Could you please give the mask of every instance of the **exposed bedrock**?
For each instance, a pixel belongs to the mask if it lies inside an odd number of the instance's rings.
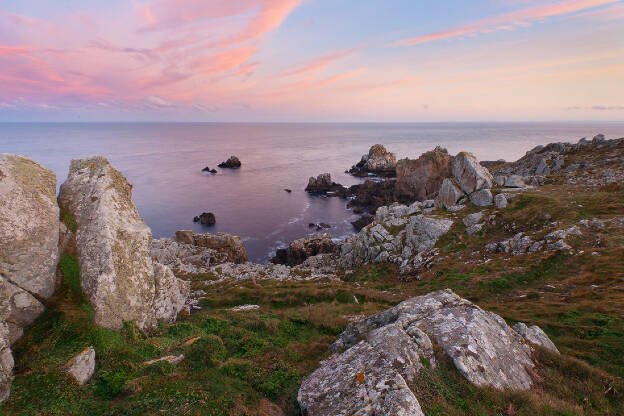
[[[304,380],[297,396],[303,414],[310,416],[336,414],[376,415],[381,414],[423,415],[416,393],[408,387],[424,369],[423,362],[435,367],[434,345],[439,346],[449,357],[463,376],[476,386],[525,391],[535,383],[533,375],[536,365],[532,357],[532,346],[523,336],[508,326],[500,316],[482,309],[447,289],[407,300],[388,310],[360,321],[351,322],[330,348],[333,355],[320,363],[320,367]]]
[[[370,148],[368,153],[362,156],[361,160],[348,171],[350,173],[356,176],[366,176],[369,174],[373,174],[381,176],[395,176],[397,163],[395,155],[387,150],[382,144],[375,144]]]
[[[299,239],[292,242],[287,248],[277,249],[276,254],[271,260],[272,263],[279,264],[284,264],[290,266],[295,266],[303,263],[307,258],[321,254],[333,254],[338,250],[338,246],[334,243],[328,234],[323,234],[317,236]]]
[[[444,179],[451,176],[451,165],[453,157],[448,154],[447,150],[437,146],[434,150],[423,153],[417,160],[407,158],[399,160],[397,164],[397,191],[416,200],[423,201],[435,197],[441,186]]]

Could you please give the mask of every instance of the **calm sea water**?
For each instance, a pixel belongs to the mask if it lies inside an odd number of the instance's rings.
[[[335,181],[349,186],[360,181],[344,173],[372,144],[381,143],[400,157],[414,158],[438,145],[445,146],[452,154],[464,150],[471,151],[481,160],[499,159],[514,160],[536,145],[556,141],[573,141],[603,132],[608,138],[624,137],[624,122],[618,123],[437,123],[415,124],[276,124],[150,123],[0,124],[0,153],[22,154],[35,160],[55,172],[60,185],[67,175],[70,159],[102,154],[134,184],[133,198],[155,237],[171,237],[176,230],[189,229],[199,232],[225,232],[243,236],[250,260],[267,262],[271,252],[290,241],[315,233],[307,227],[310,222],[326,222],[333,226],[328,232],[336,239],[354,233],[350,222],[356,218],[346,207],[346,200],[307,195],[304,191],[309,176],[329,171]],[[205,166],[214,167],[231,155],[239,156],[244,166],[238,170],[221,170],[214,176],[200,172]],[[203,212],[215,212],[217,225],[209,228],[193,223],[193,217]],[[284,188],[292,188],[292,193],[285,193]]]

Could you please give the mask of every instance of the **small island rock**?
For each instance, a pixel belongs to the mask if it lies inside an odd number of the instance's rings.
[[[226,161],[219,164],[218,167],[221,168],[237,169],[241,167],[241,163],[237,156],[230,156],[230,158]]]

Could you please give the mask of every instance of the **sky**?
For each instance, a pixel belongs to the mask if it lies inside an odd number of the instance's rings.
[[[596,120],[624,121],[624,0],[131,0],[0,0],[0,121],[83,121],[368,122]]]

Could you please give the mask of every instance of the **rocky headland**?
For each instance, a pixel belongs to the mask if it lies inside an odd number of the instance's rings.
[[[55,175],[33,161],[8,154],[0,158],[0,389],[0,411],[13,414],[89,414],[140,414],[327,415],[542,414],[615,415],[624,413],[623,319],[624,233],[624,139],[610,140],[600,136],[573,144],[555,143],[533,149],[516,162],[479,162],[469,151],[453,155],[439,147],[414,160],[396,160],[380,145],[364,156],[356,174],[394,176],[346,188],[333,182],[328,174],[310,179],[307,191],[349,197],[349,205],[367,209],[365,222],[355,235],[336,242],[325,234],[300,239],[277,251],[271,264],[249,263],[241,237],[179,230],[172,238],[153,239],[132,201],[132,185],[101,156],[73,161],[57,200]]]

